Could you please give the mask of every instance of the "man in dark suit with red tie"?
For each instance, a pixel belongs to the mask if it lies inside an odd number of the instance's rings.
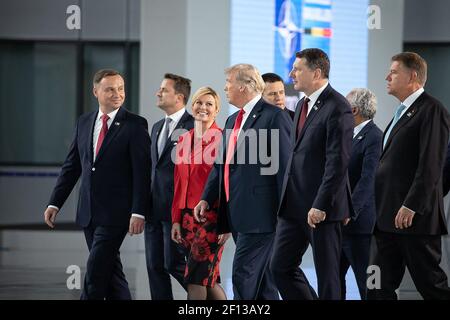
[[[78,120],[73,141],[68,155],[63,165],[47,209],[44,214],[46,223],[53,229],[57,213],[68,197],[81,175],[81,180],[76,221],[83,229],[90,253],[87,263],[82,299],[132,299],[122,268],[119,250],[127,231],[131,234],[140,234],[143,230],[145,217],[148,213],[150,168],[150,140],[145,119],[128,111],[123,107],[125,92],[123,77],[115,70],[99,70],[94,77],[94,93],[99,103],[99,110],[81,116]]]
[[[294,88],[305,93],[305,97],[299,102],[294,119],[294,125],[291,135],[291,150],[283,185],[272,264],[272,268],[278,288],[283,299],[314,299],[316,296],[303,272],[299,267],[302,257],[311,242],[318,283],[318,293],[320,299],[341,299],[339,270],[342,236],[342,223],[349,215],[351,209],[350,196],[347,186],[347,169],[350,157],[354,122],[348,101],[328,84],[328,79],[330,66],[328,56],[322,50],[314,48],[298,51],[290,75],[293,80]]]
[[[375,286],[368,288],[368,299],[397,299],[396,291],[402,281],[406,266],[417,289],[424,299],[450,299],[450,292],[446,275],[439,265],[441,261],[441,236],[447,233],[443,204],[442,175],[449,137],[449,115],[444,106],[436,99],[425,92],[423,87],[427,77],[427,65],[424,59],[414,52],[403,52],[392,57],[390,70],[386,78],[388,93],[396,97],[400,102],[393,119],[388,125],[383,137],[383,148],[378,169],[376,173],[375,188],[377,219],[374,233],[376,245],[370,260],[370,264],[379,267],[380,281],[379,287]]]
[[[204,212],[219,199],[219,227],[223,234],[231,229],[236,245],[232,275],[234,299],[255,300],[253,299],[277,300],[279,296],[268,267],[272,250],[276,224],[276,213],[279,201],[282,180],[288,155],[289,131],[292,122],[286,112],[264,101],[261,96],[264,88],[264,83],[259,72],[254,66],[246,64],[238,64],[226,70],[227,76],[225,90],[229,102],[240,109],[227,119],[222,140],[224,148],[223,156],[219,157],[209,176],[200,201],[193,212],[201,220]]]

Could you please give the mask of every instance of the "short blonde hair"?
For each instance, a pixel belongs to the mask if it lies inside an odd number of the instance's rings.
[[[194,106],[194,105],[199,98],[205,95],[209,95],[208,94],[212,96],[215,102],[216,107],[218,112],[220,111],[220,98],[216,91],[214,90],[210,87],[205,86],[200,88],[199,88],[194,94],[192,98],[192,106]]]
[[[260,94],[264,91],[265,85],[264,81],[260,73],[256,67],[250,64],[237,64],[225,69],[225,75],[229,75],[232,73],[236,75],[236,80],[250,90],[259,94]]]

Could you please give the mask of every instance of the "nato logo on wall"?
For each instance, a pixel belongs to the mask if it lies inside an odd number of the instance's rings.
[[[332,0],[276,0],[275,6],[274,33],[274,66],[275,72],[281,76],[286,83],[290,83],[289,74],[295,59],[295,53],[305,48],[322,48],[329,56],[330,46],[330,39],[332,35],[331,29],[332,17]]]

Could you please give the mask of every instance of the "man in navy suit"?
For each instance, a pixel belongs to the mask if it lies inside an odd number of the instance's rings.
[[[150,140],[147,129],[147,120],[128,111],[122,107],[125,97],[124,79],[118,72],[113,70],[100,70],[95,74],[93,91],[99,103],[99,110],[82,115],[77,122],[74,138],[68,155],[63,165],[55,187],[44,215],[46,223],[53,229],[57,213],[68,197],[81,175],[81,180],[76,221],[83,229],[90,253],[87,263],[82,299],[132,299],[122,268],[119,250],[127,231],[131,234],[140,234],[143,230],[145,217],[148,213],[150,168]]]
[[[224,149],[223,157],[217,157],[216,162],[209,176],[200,201],[193,212],[201,221],[204,212],[219,200],[219,227],[222,234],[231,230],[236,244],[232,275],[234,299],[255,300],[253,299],[278,300],[279,296],[268,267],[272,251],[276,222],[276,213],[279,202],[280,190],[288,154],[289,130],[292,122],[286,112],[264,101],[261,96],[264,88],[264,83],[259,72],[254,66],[247,64],[237,64],[225,70],[227,76],[225,90],[229,102],[240,109],[227,119],[222,141]]]
[[[305,97],[299,101],[294,120],[294,125],[291,134],[291,151],[283,184],[274,251],[272,259],[272,268],[278,288],[283,299],[312,299],[316,297],[304,273],[299,267],[302,257],[311,242],[318,283],[318,294],[321,299],[340,299],[341,295],[339,270],[342,236],[342,223],[349,215],[351,208],[350,196],[347,186],[347,169],[350,157],[354,121],[348,101],[328,84],[328,79],[330,66],[328,56],[321,49],[313,48],[297,52],[290,76],[293,80],[295,90],[304,92]]]
[[[379,266],[380,282],[379,286],[368,287],[368,299],[398,299],[395,291],[399,287],[407,267],[415,286],[424,299],[450,299],[450,291],[446,274],[440,267],[441,257],[441,236],[447,233],[443,201],[442,176],[449,138],[449,116],[445,107],[436,99],[423,90],[427,76],[427,65],[425,60],[414,52],[403,52],[392,57],[390,69],[386,78],[388,92],[399,100],[393,119],[388,125],[383,137],[383,147],[379,165],[376,172],[375,189],[377,218],[374,233],[376,245],[371,253],[370,264]]]
[[[157,101],[157,106],[165,112],[165,117],[153,125],[151,132],[152,141],[151,150],[152,167],[151,172],[151,208],[150,219],[146,220],[144,233],[145,239],[146,261],[152,300],[173,300],[173,296],[170,275],[172,275],[185,289],[184,276],[186,261],[186,251],[182,246],[171,240],[171,212],[174,189],[174,162],[171,157],[172,153],[181,134],[193,128],[195,119],[187,112],[185,107],[189,98],[191,89],[191,81],[178,75],[166,73],[160,87],[156,93]]]
[[[352,152],[348,171],[352,196],[353,211],[344,223],[342,249],[340,267],[342,299],[346,298],[346,288],[345,277],[349,267],[351,266],[355,275],[361,299],[366,300],[366,283],[370,249],[370,242],[376,217],[375,206],[375,174],[381,153],[382,143],[382,132],[373,121],[376,111],[376,97],[370,90],[359,88],[351,91],[347,96],[355,121],[355,126],[353,134]]]

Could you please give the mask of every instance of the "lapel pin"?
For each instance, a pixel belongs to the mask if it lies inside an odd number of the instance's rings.
[[[360,136],[356,139],[360,140],[364,137],[362,136]]]
[[[115,122],[115,125],[118,126],[120,125],[120,122]]]
[[[254,113],[253,118],[256,118],[256,115]]]
[[[313,108],[316,112],[318,108],[316,105],[315,106],[314,104]],[[318,103],[319,103],[319,102],[318,101]]]

